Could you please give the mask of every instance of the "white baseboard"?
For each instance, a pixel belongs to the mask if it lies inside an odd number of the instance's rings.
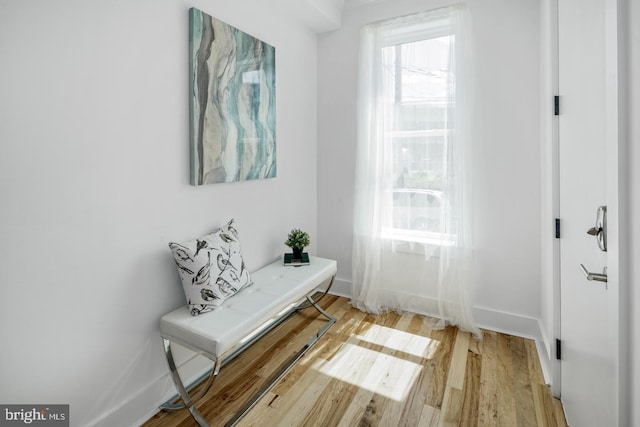
[[[351,282],[346,280],[342,279],[336,277],[329,293],[335,295],[344,297],[350,299],[351,297]]]
[[[481,328],[488,329],[493,331],[526,338],[540,340],[542,337],[538,319],[531,317],[484,307],[475,306],[473,311],[476,322]]]

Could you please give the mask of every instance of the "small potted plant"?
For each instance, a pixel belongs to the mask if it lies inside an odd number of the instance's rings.
[[[293,253],[293,260],[302,260],[303,249],[310,244],[309,234],[299,229],[293,229],[289,232],[286,242],[285,240],[285,245],[291,248]]]

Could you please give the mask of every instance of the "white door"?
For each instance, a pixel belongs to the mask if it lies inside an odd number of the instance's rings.
[[[607,81],[611,65],[606,54],[607,36],[610,26],[605,25],[605,0],[558,0],[559,82],[560,107],[559,124],[560,209],[561,227],[560,252],[561,324],[562,355],[561,370],[561,397],[569,425],[584,427],[617,426],[617,361],[618,357],[617,322],[617,310],[609,302],[618,300],[616,284],[588,280],[580,267],[582,263],[589,272],[602,273],[609,261],[608,254],[598,247],[596,237],[587,234],[587,230],[595,226],[597,207],[608,204],[607,165],[609,126],[614,124],[606,106],[613,95]],[[610,215],[617,206],[607,206]]]

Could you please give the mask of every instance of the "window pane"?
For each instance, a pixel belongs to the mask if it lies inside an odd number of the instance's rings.
[[[446,101],[451,98],[451,89],[449,73],[449,60],[451,36],[419,41],[400,45],[401,67],[401,89],[402,93],[401,102],[431,102]]]

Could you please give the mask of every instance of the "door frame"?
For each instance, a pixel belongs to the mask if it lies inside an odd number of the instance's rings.
[[[606,117],[605,142],[606,152],[607,206],[612,207],[607,217],[608,239],[608,261],[609,309],[618,316],[612,316],[613,322],[610,331],[614,341],[614,347],[617,351],[615,368],[616,378],[617,426],[630,425],[630,382],[628,373],[631,366],[628,354],[630,308],[629,303],[629,286],[619,286],[623,284],[629,284],[628,238],[620,230],[629,230],[628,216],[629,208],[621,194],[628,194],[627,188],[628,184],[626,160],[627,156],[627,112],[626,97],[627,89],[626,62],[627,54],[625,42],[626,30],[625,24],[626,8],[626,0],[605,0],[605,68],[606,82],[605,103]]]
[[[560,280],[560,241],[555,236],[555,219],[560,217],[560,198],[559,185],[560,181],[559,148],[559,116],[552,115],[553,97],[559,94],[559,50],[558,17],[558,0],[541,0],[541,15],[540,19],[541,35],[541,131],[542,207],[542,257],[541,261],[542,273],[542,310],[547,305],[551,305],[549,312],[542,320],[543,324],[549,320],[551,324],[542,330],[549,363],[549,378],[552,394],[559,398],[561,394],[561,363],[556,358],[555,340],[560,337],[560,309],[561,305]]]
[[[630,418],[630,378],[625,373],[631,365],[629,355],[629,329],[628,322],[630,311],[628,286],[620,287],[619,283],[629,283],[628,252],[620,249],[628,248],[628,238],[620,233],[620,228],[628,229],[628,201],[619,199],[620,194],[628,194],[626,157],[627,151],[627,91],[625,25],[626,0],[605,0],[605,70],[606,80],[605,103],[605,134],[608,223],[608,249],[607,253],[608,281],[607,303],[611,313],[615,313],[610,330],[614,343],[612,351],[616,351],[616,379],[617,425],[628,425]],[[548,119],[552,96],[559,93],[558,17],[558,0],[541,0],[541,74],[541,138],[542,144],[541,159],[543,180],[542,221],[542,287],[549,287],[552,306],[550,313],[551,325],[548,329],[553,334],[546,346],[550,362],[550,379],[553,396],[561,398],[562,393],[561,374],[561,361],[556,359],[553,349],[556,337],[561,339],[560,260],[560,240],[553,237],[549,225],[559,218],[560,206],[559,181],[559,116]],[[550,302],[543,297],[542,304]]]

